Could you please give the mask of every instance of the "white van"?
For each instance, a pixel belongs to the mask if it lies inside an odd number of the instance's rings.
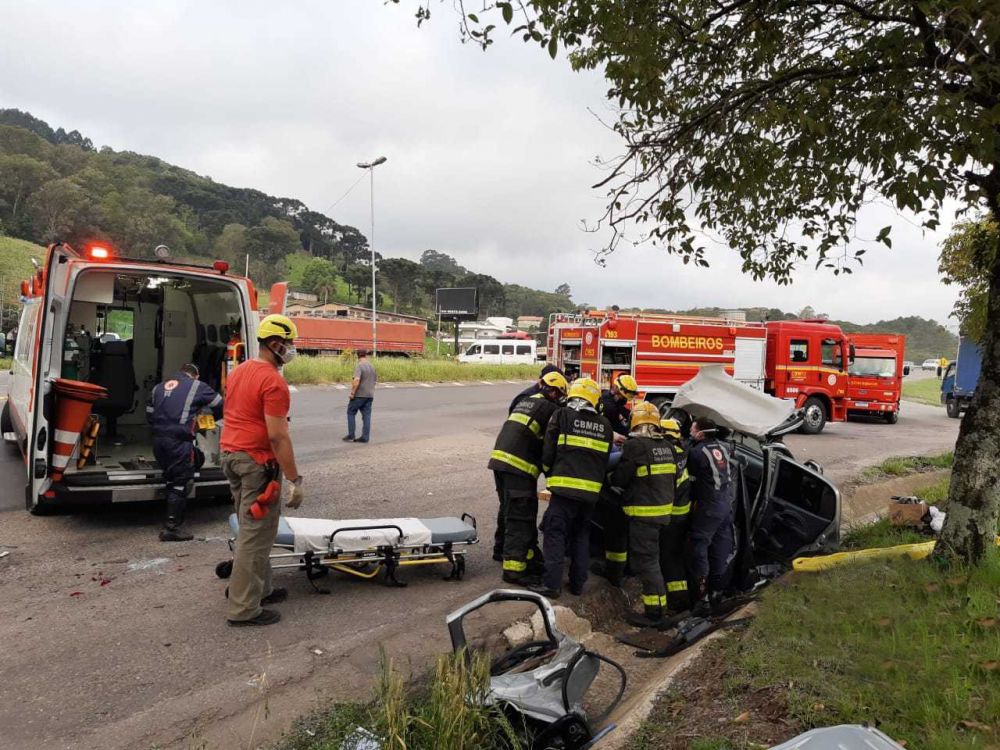
[[[536,360],[536,341],[529,339],[498,338],[494,339],[480,339],[470,345],[465,352],[459,355],[458,361],[466,363],[501,364],[533,364]]]
[[[224,394],[225,373],[237,360],[256,356],[257,343],[248,326],[258,322],[256,292],[248,279],[227,275],[228,264],[220,261],[208,267],[114,257],[106,247],[94,247],[81,254],[64,244],[50,245],[45,261],[33,278],[22,284],[23,304],[8,396],[0,416],[0,430],[7,441],[17,444],[25,458],[26,508],[37,514],[75,501],[108,502],[152,500],[162,495],[162,476],[153,456],[151,430],[145,419],[145,404],[154,386],[190,361],[198,365],[203,381]],[[196,436],[206,461],[197,474],[190,497],[228,497],[228,484],[220,468],[219,425]],[[92,441],[56,425],[72,400],[66,393],[93,390],[97,385],[108,393],[92,404],[91,413],[97,420],[86,423],[98,436],[89,451],[83,445]]]

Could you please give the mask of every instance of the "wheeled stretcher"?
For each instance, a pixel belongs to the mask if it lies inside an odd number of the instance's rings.
[[[459,517],[330,520],[311,518],[281,517],[270,561],[274,570],[295,569],[303,571],[315,587],[315,580],[324,576],[331,570],[364,579],[373,579],[382,573],[387,586],[406,586],[396,576],[398,568],[419,565],[448,564],[452,567],[445,580],[461,580],[464,574],[466,548],[479,542],[476,519],[467,513]],[[230,550],[234,549],[240,521],[235,513],[228,518],[232,535],[229,541]],[[232,559],[216,565],[216,576],[225,579],[232,574]]]

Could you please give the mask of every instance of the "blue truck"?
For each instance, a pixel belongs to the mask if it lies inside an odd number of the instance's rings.
[[[960,418],[962,413],[970,404],[980,376],[981,364],[981,352],[979,346],[969,338],[960,338],[957,358],[947,366],[943,376],[941,387],[941,400],[949,417]]]

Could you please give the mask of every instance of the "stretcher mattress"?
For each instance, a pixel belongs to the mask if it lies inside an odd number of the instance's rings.
[[[275,544],[301,552],[311,551],[324,553],[330,550],[330,536],[339,529],[359,529],[354,531],[344,531],[337,534],[334,540],[334,547],[345,552],[358,552],[380,546],[411,547],[428,545],[465,544],[475,541],[477,537],[475,528],[461,519],[454,517],[446,517],[422,519],[410,518],[384,519],[352,519],[340,520],[287,517],[281,516],[279,523]],[[236,514],[231,514],[229,521],[233,534],[237,534],[239,524]],[[381,529],[370,528],[380,526],[395,526],[400,528]],[[404,533],[401,539],[399,530]]]

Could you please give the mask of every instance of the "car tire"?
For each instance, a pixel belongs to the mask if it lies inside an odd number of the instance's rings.
[[[812,396],[807,399],[802,408],[804,421],[800,430],[805,434],[817,434],[821,432],[825,426],[827,420],[826,411],[823,401],[819,397]]]
[[[961,411],[960,406],[957,400],[953,398],[947,399],[945,404],[946,412],[948,417],[958,419],[961,415]]]
[[[894,411],[895,412],[885,412],[884,417],[886,423],[892,425],[898,423],[898,412]]]

